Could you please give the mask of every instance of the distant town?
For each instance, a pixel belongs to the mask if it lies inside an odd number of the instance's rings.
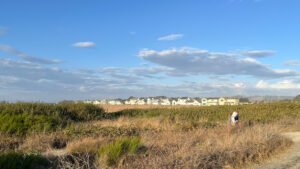
[[[169,98],[165,96],[159,96],[155,97],[148,97],[144,98],[130,97],[127,99],[113,99],[91,100],[87,100],[83,102],[86,103],[98,105],[167,105],[172,106],[174,105],[204,106],[229,105],[241,105],[248,104],[250,103],[248,98],[229,97],[209,98],[198,98],[200,97],[193,98],[187,97]]]

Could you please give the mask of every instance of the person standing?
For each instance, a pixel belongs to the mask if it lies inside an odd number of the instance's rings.
[[[232,128],[238,124],[239,120],[239,112],[237,111],[235,111],[231,114],[229,114],[227,123],[228,133],[231,133]]]

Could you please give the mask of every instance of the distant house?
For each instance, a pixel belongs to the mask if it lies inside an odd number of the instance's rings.
[[[218,99],[218,105],[225,105],[226,101],[225,98],[221,97]]]
[[[202,106],[208,106],[208,103],[206,98],[202,98],[201,100]]]
[[[153,97],[148,97],[146,100],[146,104],[151,105],[152,103],[152,101]]]
[[[133,97],[132,96],[125,100],[119,99],[102,99],[101,101],[97,100],[92,101],[88,100],[82,102],[87,103],[91,103],[97,105],[102,105],[106,104],[113,105],[120,105],[124,104],[129,105],[146,105],[144,104],[153,105],[183,105],[202,106],[207,106],[226,105],[230,105],[249,104],[249,100],[246,98],[240,98],[240,99],[233,97],[208,98],[202,98],[196,97],[193,99],[189,97],[167,98],[169,97],[164,96],[160,96],[144,98],[143,97],[139,98]]]
[[[125,104],[132,105],[133,105],[137,104],[138,98],[134,97],[129,97],[125,102]]]
[[[91,104],[97,105],[101,104],[101,101],[95,100],[91,102],[93,103]]]
[[[157,98],[153,98],[151,99],[152,105],[159,105],[160,104],[160,100]]]
[[[217,98],[207,98],[207,105],[210,106],[214,106],[219,105],[219,99]]]
[[[186,101],[186,105],[199,106],[202,104],[200,103],[195,99],[190,99]]]
[[[111,99],[113,100],[107,100],[107,104],[111,105],[115,105],[115,100]]]
[[[177,105],[187,105],[187,101],[191,99],[187,97],[180,97],[182,98],[178,98]]]
[[[177,102],[178,102],[178,98],[170,98],[170,104],[173,105],[178,105]]]
[[[202,99],[198,97],[195,97],[194,100],[196,100],[199,104],[199,106],[202,106]]]
[[[145,99],[137,99],[136,104],[139,105],[145,105],[146,103]]]
[[[106,99],[102,99],[99,104],[104,105],[104,104],[108,104],[108,100]]]
[[[167,98],[161,98],[160,103],[162,105],[171,105],[171,103],[169,99]]]
[[[113,105],[122,105],[123,104],[123,100],[121,99],[113,99],[109,100],[106,100],[106,104]]]
[[[229,97],[227,98],[225,98],[225,105],[239,105],[239,99],[237,98],[231,97],[233,98]]]

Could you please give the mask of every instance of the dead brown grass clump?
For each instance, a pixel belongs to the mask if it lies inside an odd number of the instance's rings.
[[[0,134],[0,153],[8,152],[9,151],[13,151],[17,149],[18,149],[19,146],[23,143],[23,139],[18,137],[14,137],[8,136],[4,134]]]
[[[98,168],[95,163],[95,155],[87,152],[84,153],[75,153],[69,154],[65,156],[59,156],[55,161],[55,165],[54,163],[53,168],[66,169],[96,169]]]
[[[55,133],[33,133],[24,140],[23,144],[19,146],[18,150],[20,151],[27,152],[45,152],[52,149],[62,149],[66,147],[67,145],[67,143],[71,138],[66,135],[62,133],[57,132]]]
[[[106,139],[101,137],[96,138],[89,137],[85,138],[78,139],[74,141],[69,142],[66,149],[67,149],[68,152],[84,153],[88,152],[89,153],[94,153],[98,150],[100,146],[110,141],[108,140],[110,139]]]
[[[284,150],[292,144],[292,141],[275,132],[275,129],[269,126],[255,126],[255,127],[240,129],[231,135],[229,136],[221,136],[209,137],[201,147],[199,151],[202,151],[193,157],[200,162],[196,165],[192,165],[193,167],[210,169],[211,168],[236,168],[253,163],[258,163],[270,157],[275,153]]]
[[[223,168],[239,168],[248,164],[261,162],[275,153],[285,149],[293,143],[290,140],[276,133],[272,127],[268,126],[255,126],[248,128],[242,128],[237,130],[230,136],[227,134],[226,129],[212,129],[206,130],[200,129],[195,131],[185,132],[176,132],[168,131],[155,135],[144,135],[145,145],[147,149],[146,153],[140,156],[134,161],[125,159],[121,165],[117,166],[117,168],[204,168],[208,169]]]

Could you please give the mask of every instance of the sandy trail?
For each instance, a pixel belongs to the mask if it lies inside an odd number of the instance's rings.
[[[284,135],[292,139],[295,144],[288,152],[281,155],[264,164],[259,165],[257,166],[253,166],[247,169],[300,169],[300,132],[288,132],[290,133],[285,133]]]

